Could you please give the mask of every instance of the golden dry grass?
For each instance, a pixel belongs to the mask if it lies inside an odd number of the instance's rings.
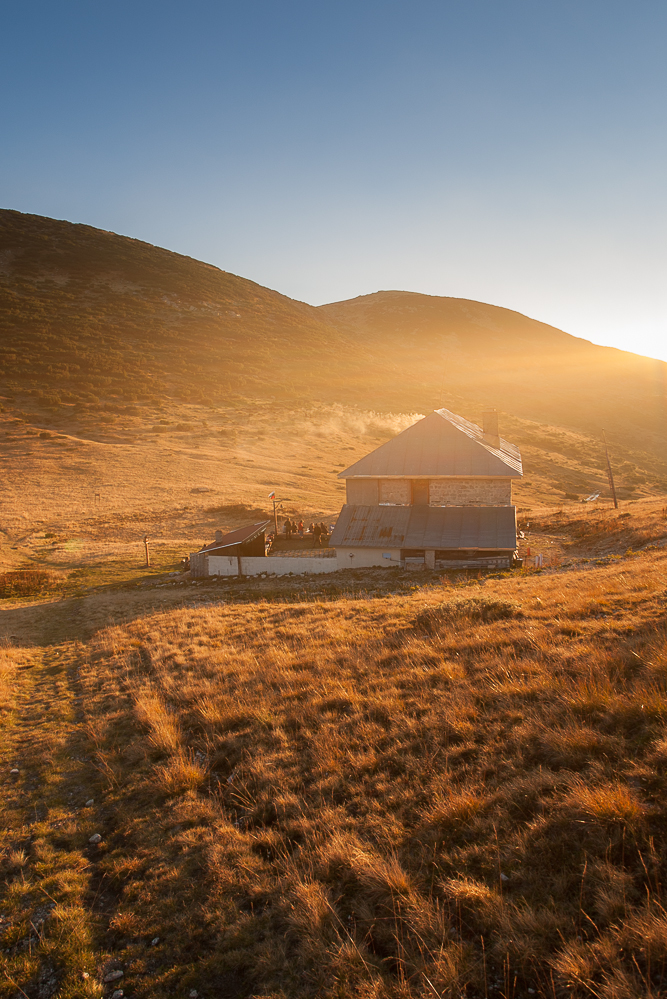
[[[146,531],[154,538],[189,537],[203,542],[212,526],[239,526],[225,518],[216,525],[208,512],[211,508],[244,504],[259,511],[268,509],[267,494],[274,488],[285,501],[286,512],[319,518],[337,513],[346,493],[336,474],[419,418],[417,411],[379,413],[348,405],[323,405],[300,409],[258,404],[226,409],[180,404],[164,434],[152,434],[149,413],[126,418],[122,434],[110,435],[98,424],[85,433],[71,426],[59,437],[40,439],[38,423],[19,421],[0,411],[0,452],[5,470],[0,486],[3,515],[2,531],[13,545],[42,531],[70,532],[87,540],[105,537],[109,542],[141,537]],[[579,465],[573,456],[559,469],[536,447],[521,444],[526,474],[513,488],[517,506],[535,513],[546,504],[564,503],[568,519],[576,512],[583,523],[594,520],[610,507],[608,497],[592,508],[563,499],[568,474],[575,470],[591,487],[582,487],[581,494],[595,490],[601,470]],[[635,511],[635,506],[665,488],[657,480],[624,492],[623,512]],[[525,421],[508,418],[507,438],[519,441]],[[563,430],[575,455],[584,448],[583,436]],[[188,431],[176,430],[179,417],[187,420]],[[585,444],[594,452],[599,444],[587,438]],[[0,567],[11,549],[0,551]]]
[[[166,489],[188,468],[194,483],[240,492],[247,485],[264,497],[262,471],[274,476],[289,449],[297,458],[271,486],[310,493],[328,491],[325,477],[304,484],[298,459],[329,422],[321,410],[366,408],[383,414],[425,412],[444,405],[475,421],[489,404],[501,409],[504,434],[523,449],[527,474],[518,491],[545,500],[606,490],[604,453],[594,425],[607,427],[621,499],[666,490],[664,395],[660,393],[662,362],[589,344],[509,310],[473,301],[388,291],[315,309],[206,264],[117,235],[55,220],[0,210],[0,243],[6,251],[0,274],[0,320],[3,324],[0,408],[6,419],[6,443],[13,467],[27,466],[39,480],[39,461],[49,454],[71,467],[63,485],[79,479],[81,459],[91,458],[101,474],[96,485],[128,488],[139,508],[142,490],[132,490],[132,477],[148,463],[146,506],[165,507]],[[74,487],[67,498],[69,508],[86,509],[90,494]],[[337,448],[324,432],[321,450],[334,457]],[[216,459],[221,439],[226,443],[227,465]],[[153,481],[169,463],[173,471],[158,485]],[[257,462],[259,475],[247,476],[249,462]],[[113,477],[104,469],[105,460],[118,466]],[[51,506],[47,487],[41,493],[44,505]]]
[[[0,646],[0,719],[11,710],[14,704],[14,695],[16,664],[16,654],[13,649],[11,653],[6,647]]]
[[[33,790],[14,777],[4,808],[8,975],[30,995],[38,995],[40,974],[50,967],[62,996],[92,995],[105,969],[119,967],[126,994],[223,996],[528,997],[658,995],[665,972],[667,936],[662,887],[667,865],[664,843],[667,741],[667,559],[660,549],[619,561],[570,571],[441,584],[405,596],[215,603],[156,611],[98,631],[88,643],[8,651],[12,670],[21,666],[12,696],[26,709],[38,688],[43,705],[39,753],[32,755]],[[57,905],[36,934],[27,924],[45,887]],[[37,807],[36,773],[43,774],[48,814],[27,819],[26,806]],[[26,754],[13,712],[7,740]],[[103,837],[98,847],[87,843],[94,831]]]
[[[43,440],[26,432],[30,427],[13,423],[7,415],[0,415],[0,452],[8,470],[0,485],[0,498],[3,504],[3,528],[18,538],[36,529],[80,531],[113,518],[139,535],[146,530],[159,535],[168,527],[183,534],[209,520],[207,507],[242,503],[266,509],[268,492],[276,488],[290,511],[330,513],[341,508],[345,489],[336,479],[337,472],[420,417],[417,413],[379,414],[352,407],[330,406],[298,410],[259,405],[229,410],[190,406],[179,407],[193,430],[154,435],[143,417],[128,417],[124,439],[116,435],[111,440],[99,426],[86,435],[77,430],[56,440]]]
[[[1,570],[48,569],[53,585],[47,596],[12,596],[0,612],[0,878],[0,996],[70,999],[103,995],[233,997],[463,997],[594,996],[605,999],[665,994],[665,801],[667,789],[667,648],[663,415],[641,388],[646,359],[613,360],[592,389],[588,370],[523,318],[504,313],[501,371],[485,345],[488,369],[470,364],[448,396],[437,365],[443,330],[463,303],[420,299],[423,329],[415,341],[412,296],[359,302],[337,333],[317,311],[184,259],[87,229],[101,257],[71,245],[73,270],[48,287],[39,282],[42,254],[27,253],[23,305],[0,411]],[[221,581],[197,587],[168,577],[181,557],[222,530],[260,518],[275,487],[288,513],[330,519],[345,495],[336,473],[435,406],[445,404],[475,420],[491,400],[503,410],[503,434],[521,446],[527,475],[514,489],[523,531],[521,555],[543,553],[548,573],[452,580],[375,570],[307,581]],[[608,427],[622,510],[576,503],[576,498],[607,487],[601,443],[587,429],[592,411]],[[109,260],[151,274],[151,301],[124,280],[109,280]],[[532,326],[533,355],[507,353],[518,324]],[[127,335],[141,348],[132,360],[116,351],[109,370],[103,351]],[[504,311],[465,302],[481,331]],[[124,314],[102,351],[95,318]],[[63,333],[48,358],[40,348],[45,319]],[[619,378],[637,401],[622,413],[609,386]],[[216,295],[234,296],[234,310],[214,316]],[[143,534],[151,537],[153,566],[143,567]],[[545,369],[567,393],[545,391]],[[47,394],[24,379],[49,377]],[[77,319],[68,312],[70,300],[87,306]],[[66,225],[31,219],[32,230]],[[517,364],[524,374],[520,403],[516,395]],[[87,351],[86,371],[69,362]]]

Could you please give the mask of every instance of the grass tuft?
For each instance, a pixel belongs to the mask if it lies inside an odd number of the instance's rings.
[[[202,785],[206,778],[206,768],[191,754],[181,754],[173,757],[167,764],[158,766],[155,771],[157,787],[168,795],[178,795],[190,791],[194,791]]]
[[[631,829],[636,829],[642,822],[645,816],[645,807],[633,791],[628,787],[620,783],[610,783],[592,787],[580,777],[571,783],[570,790],[564,801],[574,812],[591,820],[604,824],[621,823]]]
[[[513,601],[483,597],[471,597],[462,599],[446,601],[424,610],[417,615],[414,622],[416,627],[421,629],[430,634],[434,633],[444,626],[460,621],[468,620],[473,622],[489,623],[524,616],[521,608]]]
[[[137,698],[135,702],[135,709],[138,720],[150,729],[149,741],[152,746],[165,753],[171,753],[180,751],[182,741],[182,735],[178,719],[174,713],[169,711],[160,697],[149,693]]]

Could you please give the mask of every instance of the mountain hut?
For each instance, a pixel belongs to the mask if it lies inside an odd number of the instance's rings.
[[[508,568],[516,553],[516,509],[512,504],[512,481],[523,476],[520,450],[499,436],[497,411],[484,412],[482,428],[443,408],[431,413],[339,474],[346,484],[346,499],[330,542],[336,549],[338,566],[362,567],[399,565],[409,568]]]

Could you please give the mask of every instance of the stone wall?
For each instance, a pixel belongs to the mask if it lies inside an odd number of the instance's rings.
[[[512,506],[510,478],[443,477],[428,480],[429,496],[428,501],[431,506]],[[407,478],[351,479],[346,480],[347,496],[346,503],[354,505],[411,505],[413,501],[411,479]]]
[[[379,504],[406,505],[412,504],[411,483],[409,479],[379,479]]]
[[[434,506],[511,506],[511,478],[486,479],[464,478],[443,478],[441,479],[431,479],[429,483],[429,505]]]

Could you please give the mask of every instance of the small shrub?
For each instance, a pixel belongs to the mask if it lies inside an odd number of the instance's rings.
[[[460,600],[448,601],[427,608],[417,615],[414,621],[415,626],[431,634],[436,633],[444,625],[465,619],[477,622],[487,623],[510,618],[522,617],[523,613],[518,605],[510,601],[480,597],[473,597]]]
[[[0,597],[4,598],[24,596],[34,596],[39,595],[49,588],[53,581],[50,573],[43,570],[31,570],[12,570],[0,575]]]

